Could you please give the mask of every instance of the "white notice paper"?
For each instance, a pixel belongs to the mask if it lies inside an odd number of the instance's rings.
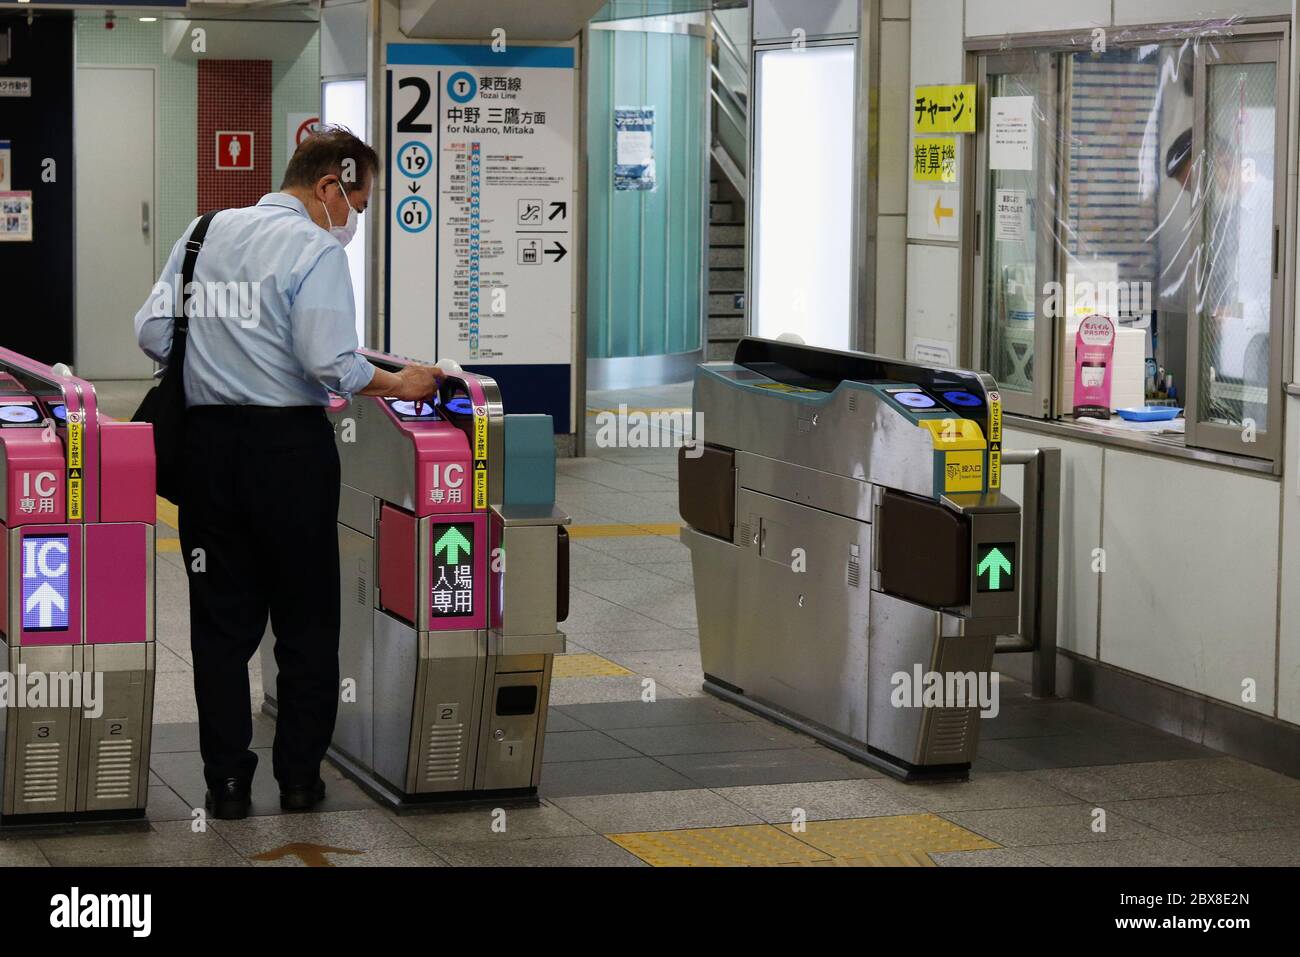
[[[995,240],[999,242],[1024,242],[1026,238],[1027,213],[1026,204],[1026,191],[1013,189],[996,189],[995,194]]]
[[[991,97],[989,125],[989,168],[996,170],[1033,170],[1033,119],[1034,97],[1030,96]]]

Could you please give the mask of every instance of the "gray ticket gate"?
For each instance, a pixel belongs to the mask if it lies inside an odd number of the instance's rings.
[[[568,517],[554,507],[555,472],[553,426],[549,415],[505,415],[496,383],[486,376],[460,372],[444,379],[436,404],[419,404],[365,396],[335,403],[329,413],[336,430],[342,480],[338,525],[341,583],[340,706],[329,758],[375,796],[397,809],[437,800],[534,795],[540,777],[553,656],[566,646],[558,625],[568,614]],[[261,650],[266,712],[276,713],[276,668],[271,631]],[[375,364],[396,371],[406,360],[372,353]]]
[[[679,453],[682,541],[691,548],[705,690],[816,736],[836,748],[902,778],[965,776],[976,751],[981,713],[996,692],[992,667],[999,636],[1020,634],[1022,569],[1021,506],[1001,493],[1001,399],[990,376],[760,339],[744,339],[733,361],[698,366],[694,389],[694,411],[701,416],[704,444]]]

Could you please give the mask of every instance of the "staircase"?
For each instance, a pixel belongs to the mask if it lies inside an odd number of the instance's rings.
[[[734,354],[736,343],[745,333],[745,318],[744,299],[746,264],[746,236],[744,200],[714,160],[711,166],[708,262],[709,266],[706,361],[730,359]]]
[[[707,314],[705,360],[732,359],[737,341],[746,333],[745,284],[747,263],[745,213],[747,185],[748,42],[738,44],[736,37],[748,37],[749,27],[747,13],[738,18],[717,13],[710,18],[710,63],[711,139]]]

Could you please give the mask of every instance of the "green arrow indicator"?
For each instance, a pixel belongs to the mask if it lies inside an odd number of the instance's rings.
[[[471,553],[471,544],[455,525],[448,527],[447,531],[441,536],[435,544],[435,558],[439,552],[446,551],[448,564],[458,564],[462,549],[467,555]]]
[[[990,590],[1000,590],[1000,581],[1003,574],[1011,575],[1012,563],[996,545],[985,556],[977,567],[977,577],[987,574]]]

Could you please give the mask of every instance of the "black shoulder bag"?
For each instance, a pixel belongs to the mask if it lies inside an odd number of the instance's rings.
[[[188,325],[188,308],[191,297],[190,287],[198,254],[216,210],[200,218],[189,237],[183,262],[180,307],[174,318],[173,337],[167,363],[159,383],[148,392],[132,417],[132,421],[152,423],[156,460],[156,490],[158,495],[180,506],[183,481],[183,449],[186,409],[184,370]]]

